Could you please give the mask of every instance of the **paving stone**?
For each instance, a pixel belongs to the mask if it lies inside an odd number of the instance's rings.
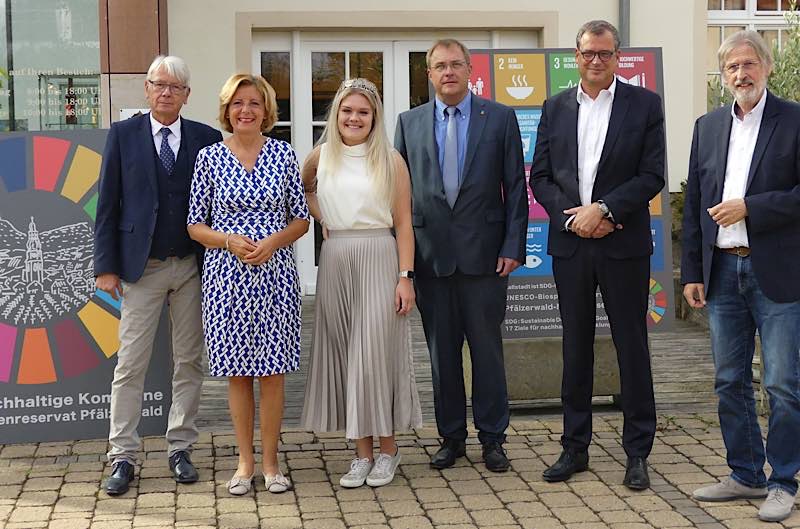
[[[65,519],[51,520],[47,526],[50,529],[89,529],[91,525],[91,520],[86,518],[71,518],[69,519]]]
[[[138,508],[165,507],[170,507],[175,505],[175,494],[171,493],[151,493],[147,494],[142,494],[138,495],[136,503]]]
[[[253,512],[238,512],[234,513],[228,513],[220,515],[218,519],[218,527],[221,529],[258,529],[262,526],[257,515]]]
[[[339,502],[339,507],[342,513],[363,512],[372,512],[381,511],[381,506],[375,499],[370,501],[347,501]]]
[[[306,529],[345,529],[345,524],[341,519],[335,518],[322,518],[324,519],[319,519],[307,521],[304,521],[303,528]]]
[[[8,523],[4,526],[4,529],[33,529],[46,528],[49,522],[46,521],[38,521],[34,522]]]
[[[428,516],[435,526],[438,525],[460,523],[471,523],[472,521],[467,511],[462,508],[448,508],[446,509],[429,509],[427,512]]]
[[[59,477],[43,477],[39,478],[32,478],[25,481],[23,488],[24,491],[58,490],[61,486],[63,482],[63,478]]]
[[[16,502],[17,507],[47,506],[55,503],[58,497],[58,491],[31,491],[29,492],[22,492],[19,496]]]
[[[316,497],[304,498],[300,497],[299,500],[300,513],[331,512],[339,513],[339,506],[337,500],[332,497]]]
[[[15,445],[5,445],[0,452],[0,458],[5,459],[21,458],[32,457],[35,453],[38,447],[34,444],[19,444]]]
[[[408,500],[412,501],[416,500],[413,490],[408,486],[385,486],[374,489],[375,495],[381,503],[388,501],[404,501]]]
[[[538,501],[538,496],[532,491],[525,490],[523,491],[504,491],[497,494],[497,496],[503,503],[528,502],[533,502]]]
[[[375,499],[375,494],[372,488],[363,486],[358,488],[342,488],[336,491],[336,497],[340,502],[345,501],[366,501]]]
[[[261,529],[297,529],[303,526],[300,517],[282,517],[280,518],[266,518],[261,520]]]
[[[433,529],[433,526],[428,518],[421,516],[408,516],[406,517],[402,517],[392,518],[389,522],[391,529]]]
[[[596,522],[600,520],[595,513],[587,507],[577,506],[571,506],[567,507],[555,507],[551,508],[553,514],[563,522],[568,524],[577,523]]]
[[[83,482],[85,483],[65,483],[59,491],[60,496],[85,496],[96,495],[99,491],[100,487],[100,483]]]
[[[498,492],[506,490],[524,490],[528,487],[526,483],[518,477],[514,476],[507,476],[502,477],[491,477],[486,479],[487,482],[492,489]]]
[[[73,497],[64,497],[59,499],[54,508],[54,512],[86,512],[91,513],[94,509],[97,499],[92,496],[77,496]]]
[[[329,482],[316,482],[314,483],[295,483],[295,494],[299,497],[308,497],[333,496],[334,494],[333,488]]]
[[[630,510],[617,510],[613,511],[602,511],[596,512],[599,518],[609,525],[625,523],[643,523],[644,521],[640,515]]]
[[[236,513],[255,513],[257,509],[256,503],[254,498],[250,496],[245,496],[239,497],[217,498],[217,512],[221,514]]]
[[[491,509],[489,510],[479,510],[471,511],[470,514],[478,526],[482,528],[492,525],[511,525],[515,523],[515,520],[511,514],[507,510],[501,509]]]
[[[458,497],[467,510],[472,511],[476,510],[499,509],[504,507],[503,503],[494,495],[482,494],[477,495],[465,495]]]
[[[139,484],[139,494],[157,492],[175,492],[177,484],[172,478],[142,478],[140,475]]]
[[[692,526],[691,522],[677,512],[671,511],[651,511],[649,512],[643,512],[642,515],[650,524],[657,528],[667,528],[688,527]]]
[[[516,518],[523,518],[547,517],[552,515],[551,511],[542,503],[537,501],[523,501],[521,502],[515,502],[507,504],[506,507]]]
[[[200,521],[212,519],[213,521],[216,517],[216,509],[213,507],[197,507],[181,508],[179,507],[176,511],[175,518],[176,516],[176,521],[182,521],[195,520]]]
[[[102,497],[96,502],[95,511],[96,514],[106,514],[116,516],[123,514],[133,514],[136,502],[135,498],[124,498],[102,499]]]
[[[481,480],[472,480],[468,481],[451,481],[448,486],[458,495],[490,494],[494,492],[487,483]],[[419,494],[420,489],[417,489],[417,494]]]
[[[637,512],[656,511],[671,510],[672,508],[669,504],[654,494],[652,495],[646,495],[629,497],[625,500],[632,509]]]
[[[408,517],[425,514],[424,512],[416,500],[398,500],[396,501],[391,501],[381,502],[381,506],[385,514],[390,517]]]
[[[325,482],[329,482],[329,478],[326,472],[320,469],[304,469],[300,470],[293,470],[291,474],[293,482],[298,483]]]
[[[539,499],[550,508],[573,506],[582,506],[584,505],[578,496],[571,492],[556,492],[552,493],[543,493],[539,494]]]
[[[481,475],[476,469],[471,466],[463,466],[461,467],[453,467],[442,470],[441,471],[442,476],[449,481],[476,480],[481,479]]]
[[[122,520],[106,520],[104,521],[93,521],[89,529],[130,529],[132,526],[132,521]]]
[[[17,523],[41,521],[49,519],[52,510],[52,506],[38,506],[34,507],[16,507],[11,513],[8,519],[9,523]]]
[[[349,513],[344,513],[344,521],[348,527],[364,527],[378,525],[385,525],[387,520],[385,514],[381,512],[353,512]]]
[[[440,488],[432,488],[428,489],[417,489],[415,492],[420,501],[424,504],[429,503],[435,503],[442,502],[455,501],[458,499],[452,490]]]
[[[519,522],[523,529],[563,529],[563,524],[557,518],[547,517],[541,517],[539,518],[528,518],[520,519]]]

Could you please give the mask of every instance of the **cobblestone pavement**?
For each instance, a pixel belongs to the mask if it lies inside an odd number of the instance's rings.
[[[294,491],[278,495],[269,494],[260,481],[253,493],[236,499],[228,495],[224,485],[236,467],[232,431],[203,432],[192,457],[201,472],[198,484],[178,485],[168,476],[164,439],[147,437],[133,489],[123,496],[113,499],[100,490],[101,480],[109,471],[103,457],[107,443],[94,441],[9,445],[0,449],[0,526],[7,528],[114,529],[149,527],[179,528],[342,529],[465,529],[470,528],[523,529],[622,529],[694,527],[743,529],[800,527],[800,513],[779,524],[763,524],[756,519],[758,502],[740,501],[722,504],[702,504],[689,499],[692,490],[728,473],[716,418],[709,414],[662,415],[651,459],[652,489],[636,493],[622,486],[625,456],[619,442],[622,417],[617,413],[602,413],[594,419],[595,440],[590,449],[590,471],[578,474],[569,483],[551,484],[541,481],[541,471],[558,456],[561,419],[556,415],[513,420],[506,446],[513,470],[500,475],[486,471],[481,461],[480,446],[473,443],[455,467],[441,471],[429,468],[429,454],[437,448],[436,431],[429,427],[399,438],[403,460],[393,484],[379,488],[341,489],[337,479],[347,468],[353,451],[336,435],[320,437],[287,429],[282,436],[281,463],[296,485]]]

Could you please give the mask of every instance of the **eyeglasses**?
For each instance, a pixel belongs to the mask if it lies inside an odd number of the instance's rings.
[[[607,62],[615,55],[616,51],[611,51],[605,50],[596,52],[590,50],[584,51],[578,50],[583,59],[587,62],[592,62],[597,56],[603,62]]]
[[[438,73],[442,73],[446,71],[448,67],[455,71],[460,71],[467,67],[467,63],[464,61],[453,61],[449,63],[438,63],[433,65],[432,69]]]
[[[154,81],[146,80],[156,91],[161,92],[168,91],[174,93],[179,93],[184,91],[187,89],[187,85],[166,83],[158,81]]]
[[[742,63],[733,63],[725,66],[725,71],[729,74],[733,75],[739,70],[746,71],[750,71],[757,67],[761,63],[757,61],[747,61]]]

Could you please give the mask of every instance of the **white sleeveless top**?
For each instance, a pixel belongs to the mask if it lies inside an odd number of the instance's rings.
[[[320,153],[316,176],[317,182],[317,196],[324,223],[331,230],[342,230],[390,228],[394,225],[390,209],[385,207],[376,199],[373,184],[368,177],[366,144],[351,146],[343,145],[343,156],[334,173],[331,173],[326,144],[321,144]]]

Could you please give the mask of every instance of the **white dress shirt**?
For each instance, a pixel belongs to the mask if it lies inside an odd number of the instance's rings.
[[[765,106],[766,94],[766,89],[757,105],[740,119],[736,114],[737,104],[731,106],[732,119],[722,197],[722,201],[744,198],[748,176]],[[744,218],[743,219],[731,226],[719,228],[716,243],[719,248],[749,247],[749,242]]]
[[[150,112],[149,114],[152,135],[157,154],[160,156],[162,137],[161,129],[167,127],[171,132],[168,138],[168,143],[174,154],[176,159],[177,159],[181,138],[181,120],[180,116],[170,125],[166,126],[156,120]]]
[[[595,100],[584,92],[580,82],[577,89],[577,100],[579,105],[578,116],[578,176],[581,204],[585,206],[592,203],[592,193],[599,163],[605,141],[615,93],[617,81],[615,77],[608,89],[602,89]]]

